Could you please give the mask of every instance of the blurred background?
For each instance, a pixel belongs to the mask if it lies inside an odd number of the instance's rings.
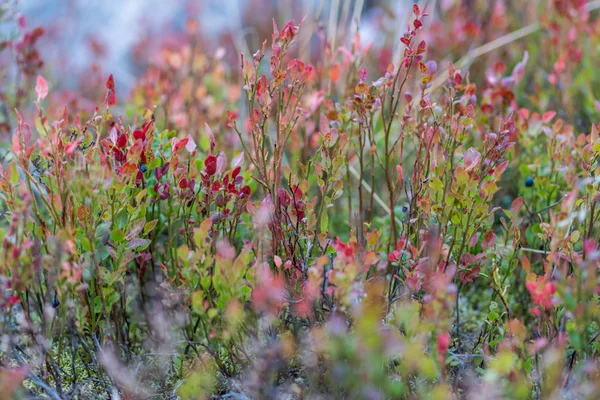
[[[431,15],[426,19],[429,51],[436,50],[436,56],[446,58],[456,49],[463,52],[507,31],[510,26],[517,28],[528,23],[539,8],[540,1],[491,0],[171,0],[3,0],[0,5],[3,20],[9,23],[0,24],[0,31],[6,40],[18,36],[18,30],[25,31],[42,25],[45,32],[39,43],[42,59],[52,59],[52,71],[44,71],[52,77],[60,79],[60,85],[73,86],[77,72],[92,67],[113,73],[119,86],[130,88],[135,84],[135,77],[155,60],[160,48],[182,46],[190,37],[185,35],[191,21],[195,22],[194,35],[209,51],[216,52],[220,48],[236,65],[239,52],[252,53],[258,49],[263,40],[271,38],[273,20],[281,26],[291,19],[299,21],[306,17],[301,34],[302,49],[319,52],[319,38],[332,41],[332,48],[344,46],[349,47],[356,31],[360,31],[362,42],[384,51],[376,55],[384,71],[388,62],[398,61],[402,47],[397,39],[407,31],[407,19],[415,2]],[[512,11],[510,21],[503,15]]]
[[[54,60],[59,59],[64,71],[74,71],[96,63],[100,67],[113,73],[118,84],[131,87],[137,72],[136,57],[141,51],[168,44],[176,45],[180,34],[185,31],[187,23],[191,20],[197,22],[199,32],[205,40],[222,45],[229,51],[229,43],[238,51],[256,50],[263,40],[269,38],[272,18],[281,26],[290,19],[300,20],[306,16],[310,16],[306,23],[311,26],[312,33],[319,29],[334,29],[331,25],[352,24],[353,20],[360,22],[362,36],[367,41],[383,40],[376,33],[379,24],[387,24],[387,31],[405,30],[398,23],[406,13],[410,11],[413,0],[179,0],[172,1],[151,0],[9,0],[4,7],[24,17],[27,27],[44,26],[47,32],[43,40],[53,45],[46,51]]]
[[[68,104],[92,111],[102,97],[107,76],[113,73],[121,100],[132,99],[135,91],[147,100],[135,102],[148,107],[173,102],[180,103],[185,96],[178,92],[192,72],[224,89],[227,82],[226,95],[232,103],[239,97],[239,89],[240,53],[248,57],[255,53],[266,39],[268,58],[274,21],[281,29],[288,20],[304,21],[290,57],[297,57],[322,69],[327,69],[330,63],[347,63],[358,32],[363,64],[368,68],[370,81],[383,76],[391,63],[398,64],[404,48],[399,39],[408,31],[413,2],[430,15],[424,19],[425,28],[419,36],[427,42],[426,59],[438,62],[440,76],[452,61],[480,88],[494,84],[497,72],[503,68],[513,69],[527,51],[531,60],[536,60],[536,68],[527,68],[523,82],[533,91],[534,86],[550,86],[548,98],[534,99],[524,96],[518,101],[525,107],[533,100],[565,111],[565,115],[577,115],[573,122],[583,127],[600,109],[593,84],[595,68],[578,62],[584,49],[600,30],[600,24],[585,25],[590,13],[600,7],[600,1],[570,0],[198,0],[0,0],[0,44],[17,51],[0,51],[0,79],[7,92],[16,93],[30,91],[37,74],[42,74],[51,84],[50,109]],[[572,75],[563,70],[564,60],[573,60],[566,69],[581,68],[581,73]],[[25,71],[26,79],[19,81],[16,66]],[[0,126],[0,137],[6,136],[9,130]],[[24,59],[20,66],[14,63],[15,57]],[[38,26],[44,29],[42,34],[33,34]],[[167,100],[156,97],[169,92]],[[553,50],[543,54],[544,47]]]

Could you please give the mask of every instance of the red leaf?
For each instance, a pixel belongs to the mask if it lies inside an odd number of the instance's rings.
[[[143,142],[146,138],[145,134],[143,130],[135,130],[132,135],[135,140],[141,139]]]
[[[295,20],[290,20],[283,27],[279,36],[280,40],[285,41],[289,41],[293,39],[296,34]]]
[[[420,10],[417,4],[415,4],[417,3],[413,4],[413,10],[414,14],[418,17],[420,14]]]
[[[117,147],[122,148],[126,147],[127,143],[127,137],[123,132],[118,138],[116,142]]]
[[[17,303],[21,302],[21,298],[15,295],[11,295],[8,300],[8,304],[13,305]]]
[[[217,157],[213,155],[209,155],[205,160],[204,165],[205,165],[205,169],[208,175],[211,176],[215,174],[217,169]]]
[[[232,110],[228,110],[226,111],[227,119],[227,126],[233,128],[235,127],[236,123],[237,114],[231,111]],[[212,132],[206,123],[205,122],[205,126],[212,140],[213,137]]]
[[[492,230],[488,230],[484,235],[482,242],[482,248],[487,249],[494,246],[496,243],[496,237]]]
[[[439,335],[438,334],[437,343],[437,349],[440,354],[444,355],[447,351],[451,342],[451,336],[447,333],[443,333]]]
[[[266,92],[267,88],[267,80],[266,75],[263,74],[259,80],[257,84],[256,90],[256,94],[258,97],[262,96],[262,94]]]
[[[152,120],[149,121],[143,124],[142,128],[138,130],[135,130],[132,135],[135,140],[140,139],[143,141],[147,140],[146,139],[146,135],[153,123]]]
[[[242,197],[246,197],[250,196],[251,192],[251,191],[250,187],[246,185],[240,191],[239,196]]]
[[[459,85],[461,84],[463,79],[461,74],[458,72],[456,72],[454,76],[454,78],[455,84]]]
[[[180,140],[177,140],[177,138],[174,138],[173,141],[173,153],[177,153],[183,148],[186,146],[189,140],[189,138],[184,138]]]
[[[111,74],[108,79],[106,83],[107,93],[106,92],[105,105],[108,107],[114,106],[116,103],[116,96],[114,79],[112,74]]]
[[[111,74],[107,80],[106,84],[106,88],[110,90],[115,90],[115,85],[113,75]]]

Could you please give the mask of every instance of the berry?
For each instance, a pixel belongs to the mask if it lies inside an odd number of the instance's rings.
[[[534,181],[533,177],[527,177],[525,180],[525,186],[528,187],[532,187],[534,183]]]

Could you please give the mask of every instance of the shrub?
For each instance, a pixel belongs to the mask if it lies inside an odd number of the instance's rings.
[[[241,53],[238,68],[230,69],[222,51],[211,55],[197,43],[197,26],[190,21],[181,47],[165,48],[160,61],[147,67],[128,98],[112,75],[103,77],[104,85],[91,91],[98,105],[91,109],[81,98],[59,106],[68,96],[46,81],[38,41],[45,31],[38,27],[1,47],[21,80],[7,84],[1,95],[6,112],[1,127],[9,138],[0,168],[0,206],[5,220],[0,225],[1,388],[8,398],[42,394],[51,398],[478,398],[483,395],[501,398],[593,398],[598,383],[599,317],[598,181],[595,177],[600,153],[598,126],[586,122],[598,112],[579,74],[590,74],[595,55],[585,50],[598,37],[592,6],[575,0],[549,2],[545,18],[521,47],[508,40],[508,50],[478,72],[433,60],[464,51],[460,36],[449,48],[441,31],[504,33],[519,21],[501,19],[497,6],[491,9],[494,25],[476,26],[480,3],[445,5],[447,13],[472,26],[428,25],[428,11],[413,5],[407,31],[397,41],[401,56],[380,73],[359,33],[353,31],[347,47],[334,48],[334,38],[320,35],[322,53],[311,62],[299,44],[306,21],[274,24],[270,45],[265,41],[253,55]]]

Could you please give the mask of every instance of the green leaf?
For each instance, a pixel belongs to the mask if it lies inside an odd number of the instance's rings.
[[[113,292],[106,296],[105,298],[107,307],[111,307],[119,301],[120,297],[119,293],[117,292]]]
[[[102,309],[102,302],[100,296],[96,296],[93,301],[93,308],[95,313],[100,313]]]
[[[156,225],[158,221],[158,219],[156,219],[146,223],[144,227],[144,235],[146,235],[153,230]]]
[[[91,246],[90,242],[87,237],[83,236],[79,236],[78,238],[80,242],[82,247],[86,252],[90,252],[91,250]],[[1,237],[0,239],[1,241]]]
[[[202,288],[206,289],[205,290],[210,288],[211,283],[211,279],[210,276],[206,276],[202,278],[201,283]]]
[[[242,300],[247,301],[249,300],[251,295],[252,289],[248,286],[245,285],[241,287],[240,290],[242,294]]]
[[[530,358],[526,360],[524,364],[524,368],[528,375],[529,373],[530,375],[532,368],[532,361]]]
[[[437,191],[441,191],[443,187],[443,184],[439,178],[435,177],[429,181],[429,185],[433,190]]]
[[[104,238],[108,235],[108,231],[110,227],[110,223],[101,223],[96,227],[94,235],[96,239],[100,239]]]
[[[197,291],[193,293],[192,298],[192,310],[198,314],[202,314],[204,311],[203,301],[204,299],[203,292],[201,291]]]
[[[329,218],[327,213],[324,213],[322,217],[320,226],[321,230],[321,232],[325,232],[328,230]]]
[[[135,198],[136,200],[136,204],[140,204],[146,195],[147,193],[147,189],[144,189],[138,193]]]
[[[11,165],[11,170],[10,181],[12,185],[16,185],[19,181],[20,178],[18,168],[16,162],[13,162]]]
[[[453,214],[451,217],[451,220],[454,225],[460,225],[460,218],[457,214]]]
[[[208,316],[211,320],[216,317],[219,313],[218,309],[212,308],[208,310]]]
[[[119,244],[120,243],[124,240],[125,236],[124,232],[117,228],[116,228],[112,230],[110,235],[111,239],[115,244]]]

